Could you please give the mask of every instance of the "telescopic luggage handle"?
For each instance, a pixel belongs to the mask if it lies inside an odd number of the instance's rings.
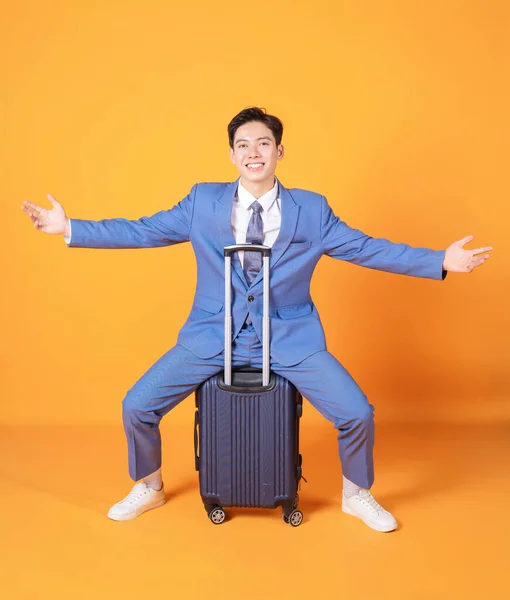
[[[231,259],[234,253],[241,251],[261,252],[263,259],[263,337],[262,341],[263,351],[263,369],[262,386],[269,386],[269,370],[270,360],[269,355],[270,333],[269,304],[269,263],[271,251],[270,247],[264,245],[254,244],[236,244],[224,247],[225,265],[225,356],[224,379],[225,385],[230,386],[232,381],[232,326],[231,303],[232,299],[231,294]]]
[[[239,251],[245,251],[243,250],[254,251],[259,252],[263,254],[263,257],[269,257],[271,253],[271,248],[267,246],[258,244],[237,244],[233,245],[227,246],[224,249],[224,257],[231,257],[235,253]]]

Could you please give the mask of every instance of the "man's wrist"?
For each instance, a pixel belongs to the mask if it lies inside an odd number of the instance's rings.
[[[70,222],[69,217],[66,221],[66,225],[64,235],[64,237],[69,238],[71,233],[70,226]]]
[[[448,270],[446,266],[447,261],[446,250],[444,256],[444,257],[442,265],[442,269],[446,271]]]

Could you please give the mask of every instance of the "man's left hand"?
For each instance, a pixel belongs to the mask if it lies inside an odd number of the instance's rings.
[[[494,248],[491,247],[484,247],[472,250],[466,250],[462,247],[467,243],[473,240],[473,236],[471,235],[455,242],[446,250],[445,257],[443,264],[443,269],[454,272],[471,272],[477,267],[481,265],[490,255],[486,253]]]

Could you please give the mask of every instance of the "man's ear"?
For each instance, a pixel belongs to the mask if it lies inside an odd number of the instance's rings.
[[[279,160],[283,159],[284,155],[284,147],[281,143],[278,147],[278,156],[277,154],[278,160]]]
[[[234,152],[232,148],[229,148],[229,153],[230,159],[233,165],[234,164],[235,164]]]

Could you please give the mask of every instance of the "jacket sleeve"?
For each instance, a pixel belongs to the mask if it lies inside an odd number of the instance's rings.
[[[445,250],[438,251],[425,248],[415,248],[403,243],[395,243],[383,238],[374,238],[357,229],[351,228],[333,213],[325,197],[322,197],[321,228],[321,234],[324,254],[342,260],[373,269],[399,274],[441,280],[445,279],[447,272],[442,267],[445,255]]]
[[[194,204],[197,184],[195,185],[187,196],[169,210],[162,210],[151,216],[145,216],[135,220],[130,220],[123,218],[106,219],[98,221],[72,219],[72,235],[68,247],[115,249],[146,248],[167,246],[188,241],[193,215]]]

